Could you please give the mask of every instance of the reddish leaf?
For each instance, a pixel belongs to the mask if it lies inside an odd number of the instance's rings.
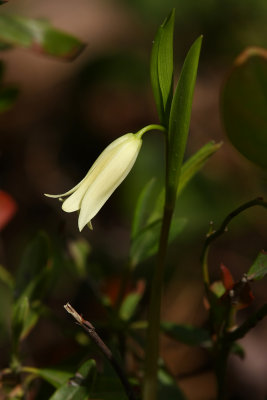
[[[15,214],[17,210],[17,205],[13,198],[7,193],[2,190],[0,190],[0,231],[4,228],[13,217]]]
[[[227,267],[222,264],[221,263],[220,269],[221,267],[222,277],[222,281],[224,286],[226,290],[229,290],[233,288],[234,284],[234,280],[231,273]]]

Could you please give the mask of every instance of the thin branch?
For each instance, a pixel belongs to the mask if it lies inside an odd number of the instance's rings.
[[[209,285],[209,278],[207,260],[209,247],[212,241],[213,241],[225,233],[231,220],[247,209],[256,206],[261,206],[267,209],[267,203],[261,196],[243,204],[229,214],[224,220],[218,230],[214,231],[207,235],[204,245],[201,257],[201,262],[203,270],[204,281],[207,286]]]
[[[264,304],[261,308],[254,313],[241,325],[235,330],[233,332],[229,332],[227,335],[227,340],[232,342],[240,339],[245,336],[248,331],[253,328],[266,316],[267,316],[267,304]]]
[[[113,355],[111,351],[102,340],[97,333],[94,327],[90,322],[86,320],[68,303],[63,307],[68,311],[77,322],[87,333],[90,337],[95,343],[104,355],[109,361],[116,372],[124,388],[129,400],[136,400],[135,396],[131,387],[124,372]]]

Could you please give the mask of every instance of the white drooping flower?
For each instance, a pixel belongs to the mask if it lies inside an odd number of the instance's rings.
[[[80,231],[88,224],[92,229],[91,221],[115,190],[126,177],[132,168],[135,162],[141,147],[142,141],[142,135],[140,131],[137,134],[129,133],[122,136],[111,143],[100,155],[92,166],[83,180],[70,190],[63,194],[55,195],[45,194],[45,196],[62,199],[67,197],[63,202],[62,209],[66,212],[80,211],[78,221],[78,226]]]

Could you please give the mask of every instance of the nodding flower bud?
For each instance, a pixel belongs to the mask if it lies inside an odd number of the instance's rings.
[[[88,224],[92,230],[91,221],[112,194],[115,190],[126,177],[132,168],[135,162],[140,150],[142,142],[142,136],[139,132],[135,134],[131,133],[123,135],[114,141],[102,152],[81,182],[76,185],[75,187],[63,194],[56,195],[44,194],[48,197],[62,199],[66,197],[62,205],[62,209],[66,212],[70,212],[79,211],[78,226],[80,231]]]

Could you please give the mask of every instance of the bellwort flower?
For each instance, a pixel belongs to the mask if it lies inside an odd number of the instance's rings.
[[[48,197],[57,198],[61,200],[66,197],[62,205],[62,209],[66,212],[80,211],[78,221],[78,226],[80,231],[88,224],[92,230],[91,221],[115,190],[126,177],[132,168],[135,162],[141,147],[143,130],[135,134],[131,133],[123,135],[111,143],[100,155],[90,169],[86,176],[75,187],[63,194],[56,195],[44,194]]]

